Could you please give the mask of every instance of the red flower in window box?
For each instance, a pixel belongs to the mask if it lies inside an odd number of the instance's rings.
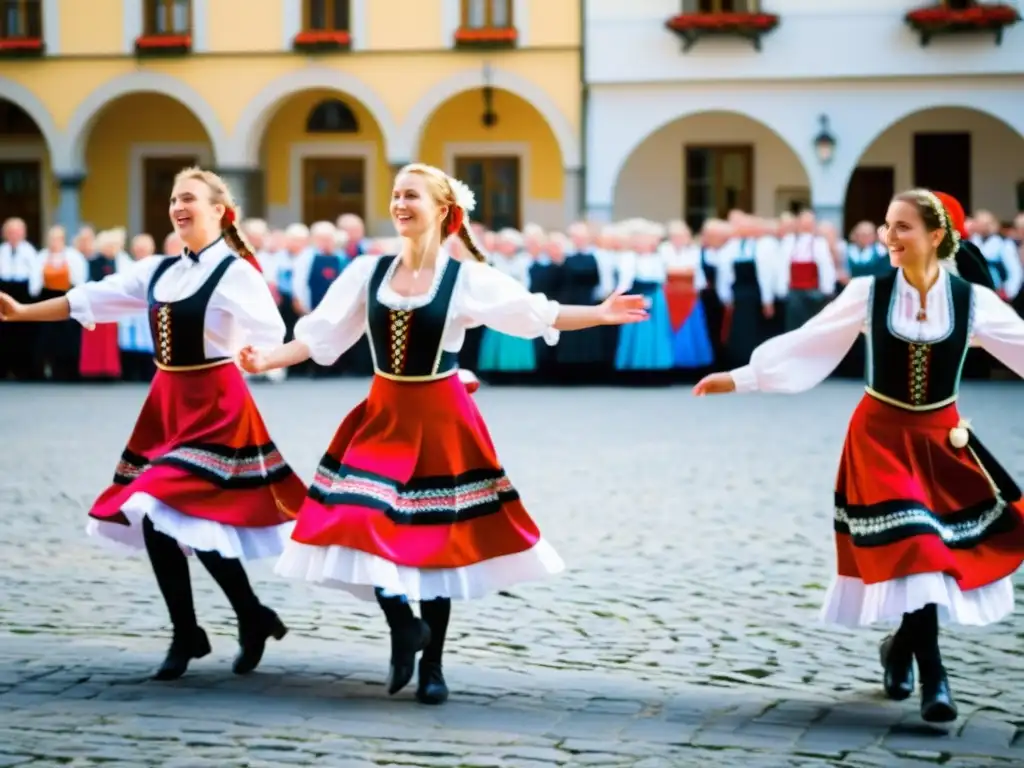
[[[455,44],[459,47],[471,47],[475,48],[488,47],[512,47],[516,44],[518,37],[517,29],[513,27],[461,27],[454,33]]]
[[[995,33],[997,44],[1001,44],[1003,29],[1022,20],[1017,8],[1001,3],[979,3],[964,9],[952,9],[942,5],[935,5],[916,9],[907,13],[905,17],[906,23],[920,34],[922,46],[927,45],[933,35],[966,32],[990,31]]]
[[[351,36],[349,32],[344,30],[306,30],[297,34],[293,41],[293,48],[298,51],[313,52],[323,52],[349,50],[351,43]]]
[[[184,54],[191,51],[192,37],[188,34],[161,34],[157,35],[144,35],[135,40],[136,55],[157,55]]]
[[[778,26],[780,19],[778,15],[761,13],[683,13],[670,18],[666,23],[667,28],[678,35],[683,42],[683,51],[689,50],[700,37],[711,35],[730,35],[748,38],[753,42],[755,49],[760,50],[760,40],[762,36],[772,31]]]
[[[41,56],[45,50],[45,46],[42,38],[4,38],[0,40],[0,57],[10,58],[21,57],[32,57]]]

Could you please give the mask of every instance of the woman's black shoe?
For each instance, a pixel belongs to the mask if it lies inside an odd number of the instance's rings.
[[[266,644],[270,637],[280,641],[287,634],[288,630],[276,613],[268,608],[261,606],[256,619],[249,623],[239,625],[239,651],[234,660],[232,670],[236,675],[245,675],[255,670],[264,655]]]
[[[428,644],[430,640],[430,628],[422,619],[416,618],[399,630],[392,630],[392,648],[390,666],[387,682],[388,691],[389,695],[393,695],[403,689],[410,681],[415,671],[416,663],[416,654],[423,650]]]
[[[189,631],[181,633],[175,633],[165,659],[151,679],[161,681],[169,681],[179,679],[185,674],[191,660],[201,658],[209,654],[212,649],[205,631],[198,626]]]
[[[921,703],[921,717],[925,722],[934,723],[946,723],[955,721],[958,716],[958,710],[953,698],[947,677],[944,673],[934,681],[922,680]]]
[[[890,635],[881,641],[879,649],[881,663],[884,671],[883,678],[883,686],[886,696],[892,700],[901,701],[910,697],[914,691],[915,685],[915,679],[912,653],[894,653],[894,649],[898,650],[895,635]]]
[[[449,697],[449,691],[444,678],[441,663],[421,660],[419,664],[418,681],[418,687],[416,693],[417,700],[421,703],[431,705],[437,705],[445,703]]]

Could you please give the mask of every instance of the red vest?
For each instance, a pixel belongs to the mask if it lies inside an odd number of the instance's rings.
[[[819,290],[820,284],[818,269],[817,265],[814,261],[806,262],[798,262],[794,261],[790,263],[790,290],[803,291],[812,291]]]

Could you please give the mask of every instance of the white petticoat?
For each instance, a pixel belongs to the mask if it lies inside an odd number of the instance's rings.
[[[528,550],[453,569],[423,569],[397,565],[381,557],[357,550],[339,546],[320,547],[289,540],[275,568],[276,574],[347,591],[362,600],[375,601],[375,588],[380,588],[390,594],[402,594],[412,601],[448,598],[459,600],[475,599],[520,582],[536,580],[562,572],[566,566],[551,544],[542,539]]]
[[[157,530],[176,540],[187,554],[197,551],[215,551],[227,559],[256,560],[281,555],[295,525],[294,521],[275,526],[255,528],[232,526],[183,514],[148,494],[138,492],[131,495],[121,509],[131,524],[126,525],[90,518],[86,528],[87,534],[105,543],[117,545],[119,549],[137,552],[145,549],[142,521],[148,516]]]
[[[1010,615],[1014,609],[1014,584],[1010,576],[979,588],[961,591],[955,579],[944,573],[934,572],[915,575],[867,585],[857,578],[837,576],[830,586],[822,608],[821,617],[823,621],[848,627],[862,627],[878,623],[898,624],[905,613],[913,612],[933,603],[937,605],[940,623],[970,626],[983,626],[997,622]]]

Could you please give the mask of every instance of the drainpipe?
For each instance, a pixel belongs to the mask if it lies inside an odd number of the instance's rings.
[[[578,205],[580,218],[584,218],[587,210],[586,192],[587,188],[588,126],[590,91],[586,69],[587,15],[587,7],[588,0],[579,0],[579,28],[580,32],[579,55],[580,103],[580,135],[581,145],[580,166],[578,174]]]

